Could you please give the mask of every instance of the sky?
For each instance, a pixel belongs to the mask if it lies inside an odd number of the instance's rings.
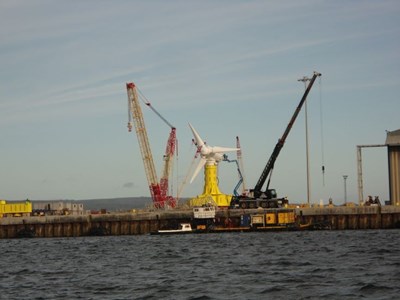
[[[248,188],[254,187],[278,140],[282,135],[304,92],[304,84],[297,80],[304,76],[312,77],[314,70],[323,75],[316,81],[307,99],[311,203],[327,202],[330,197],[336,205],[343,204],[345,196],[348,202],[358,202],[356,145],[385,144],[386,132],[400,129],[400,3],[396,1],[243,1],[237,0],[173,1],[62,1],[40,0],[25,1],[3,0],[0,4],[0,198],[8,200],[48,200],[109,198],[150,196],[137,138],[134,131],[129,133],[126,127],[128,120],[126,82],[134,82],[147,99],[177,129],[178,155],[174,163],[171,193],[175,196],[190,169],[196,151],[188,123],[192,124],[206,143],[213,146],[235,147],[237,135],[241,144],[245,181]],[[270,187],[276,189],[279,196],[287,196],[290,202],[307,202],[305,112],[303,107],[275,164]],[[389,198],[387,148],[363,148],[363,165],[364,197],[378,195],[383,201]],[[160,178],[163,164],[163,157],[170,128],[144,104],[142,108],[157,172]],[[235,163],[221,162],[219,166],[219,187],[223,193],[231,194],[239,179]],[[203,193],[203,176],[200,172],[192,184],[185,184],[181,197],[191,197]],[[231,152],[227,156],[234,161],[237,153]]]

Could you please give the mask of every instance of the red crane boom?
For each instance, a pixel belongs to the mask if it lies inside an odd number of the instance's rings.
[[[139,144],[151,195],[155,207],[157,208],[176,207],[176,199],[169,194],[169,175],[170,177],[176,146],[176,128],[174,127],[152,107],[149,102],[145,102],[159,117],[171,127],[171,131],[169,137],[164,157],[164,165],[162,177],[159,183],[155,169],[154,162],[147,133],[142,111],[140,105],[137,90],[135,84],[132,82],[126,84],[128,97],[129,120],[128,125],[128,130],[131,131],[134,124]]]

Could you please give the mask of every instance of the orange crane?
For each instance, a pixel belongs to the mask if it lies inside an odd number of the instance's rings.
[[[169,194],[169,179],[171,172],[173,163],[173,159],[177,145],[176,134],[176,128],[169,123],[163,116],[154,109],[148,101],[144,103],[151,108],[171,129],[171,131],[167,143],[164,159],[164,165],[162,175],[160,182],[158,181],[147,133],[142,111],[140,106],[138,92],[135,84],[132,82],[126,84],[128,97],[128,116],[129,120],[128,125],[128,131],[131,132],[134,123],[135,128],[139,144],[151,195],[155,208],[159,208],[176,207],[176,199]]]

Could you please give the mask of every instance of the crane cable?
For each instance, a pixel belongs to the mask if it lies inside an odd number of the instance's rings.
[[[164,118],[151,104],[141,91],[137,88],[138,91],[141,97],[140,98],[145,105],[149,107],[150,107],[151,110],[159,117],[171,128],[176,128]]]
[[[319,79],[319,93],[320,111],[320,121],[321,147],[321,152],[322,174],[323,186],[325,186],[325,171],[324,152],[324,142],[323,123],[323,117],[322,98],[322,87],[321,76]]]

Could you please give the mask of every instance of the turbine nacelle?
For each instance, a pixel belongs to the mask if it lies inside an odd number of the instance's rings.
[[[214,153],[214,157],[213,157],[216,163],[221,162],[219,161],[223,160],[223,158],[224,154],[222,153]]]
[[[189,126],[192,132],[194,137],[195,143],[201,156],[200,161],[190,181],[191,184],[205,164],[210,165],[216,165],[219,161],[223,160],[224,152],[236,151],[240,149],[236,148],[231,148],[215,146],[209,146],[205,143],[197,132],[189,122]]]
[[[198,150],[198,154],[199,153],[201,158],[205,159],[209,164],[214,164],[212,163],[218,164],[224,158],[224,154],[222,152],[218,152],[218,149],[215,149],[215,147],[207,147],[203,146],[202,148]]]

